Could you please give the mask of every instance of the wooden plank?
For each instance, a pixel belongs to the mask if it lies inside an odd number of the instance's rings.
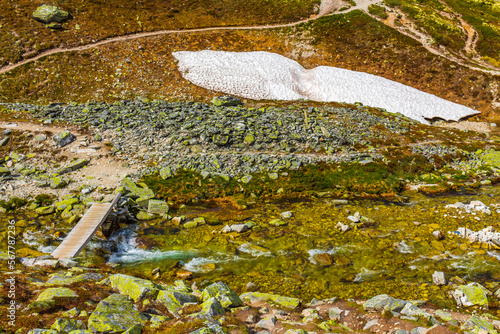
[[[85,246],[97,230],[104,222],[111,211],[118,201],[122,193],[118,193],[111,203],[94,203],[88,211],[84,215],[77,225],[73,228],[63,241],[51,255],[55,258],[69,258],[77,256],[79,253]]]

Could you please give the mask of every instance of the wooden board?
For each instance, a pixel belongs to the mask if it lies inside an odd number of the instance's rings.
[[[71,258],[77,256],[98,229],[104,222],[111,211],[118,201],[121,195],[119,192],[111,203],[94,203],[81,219],[52,254],[53,258]]]

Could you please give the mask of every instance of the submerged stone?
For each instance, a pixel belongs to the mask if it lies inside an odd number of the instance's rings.
[[[99,303],[89,318],[88,323],[88,329],[95,332],[122,332],[137,324],[141,324],[147,321],[147,317],[138,311],[127,296],[114,294],[99,302]]]

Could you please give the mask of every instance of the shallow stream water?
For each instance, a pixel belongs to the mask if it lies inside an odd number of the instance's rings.
[[[109,261],[121,264],[123,269],[131,273],[142,273],[148,278],[153,269],[160,268],[164,274],[163,279],[173,279],[176,264],[193,273],[197,282],[223,280],[242,292],[251,281],[259,291],[299,297],[307,301],[314,297],[367,298],[382,293],[405,299],[424,299],[441,307],[454,305],[452,299],[448,296],[449,286],[438,287],[432,284],[433,271],[443,271],[448,278],[458,277],[469,282],[478,281],[494,292],[500,287],[500,251],[469,243],[454,232],[461,226],[476,231],[491,225],[500,230],[500,186],[484,187],[473,194],[449,194],[431,197],[413,193],[403,202],[388,202],[377,200],[350,200],[345,206],[332,199],[319,199],[308,201],[260,204],[241,211],[230,221],[224,221],[222,225],[204,225],[191,229],[185,229],[168,221],[152,221],[122,230],[112,237],[118,244],[118,250],[113,253]],[[48,251],[56,246],[59,241],[54,241],[51,247],[38,240],[57,230],[57,223],[47,225],[46,218],[26,219],[26,226],[37,224],[40,230],[46,228],[45,232],[24,232],[25,247]],[[374,221],[373,226],[342,232],[335,226],[339,223],[349,224],[348,217],[357,213]],[[473,200],[479,200],[489,207],[491,214],[460,211],[444,206],[457,202],[468,203]],[[219,233],[224,225],[253,221],[258,227],[243,233]],[[269,221],[279,217],[283,211],[291,211],[294,217],[285,219],[287,226],[269,226]],[[202,215],[202,209],[195,207],[185,207],[184,215]],[[323,259],[332,260],[331,264],[321,265],[317,260],[317,254],[328,253]],[[441,231],[446,238],[438,241],[432,235],[432,231]],[[152,246],[145,250],[139,247],[145,240]]]

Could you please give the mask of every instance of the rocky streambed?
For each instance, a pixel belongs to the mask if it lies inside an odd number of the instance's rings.
[[[15,225],[16,261],[15,276],[21,291],[17,306],[19,319],[27,320],[20,333],[36,328],[51,328],[58,333],[85,327],[96,330],[115,312],[113,305],[126,305],[120,312],[131,315],[130,322],[104,332],[137,332],[198,333],[279,333],[296,328],[288,333],[315,333],[414,330],[418,334],[433,326],[429,333],[452,331],[492,332],[497,320],[500,289],[498,237],[500,206],[498,137],[489,135],[423,125],[367,107],[308,104],[242,106],[239,101],[225,98],[212,104],[135,101],[40,106],[26,105],[3,105],[4,119],[17,126],[5,129],[1,147],[1,243],[9,242],[9,225]],[[52,260],[49,255],[94,201],[109,201],[117,190],[124,194],[116,210],[75,262]],[[49,286],[69,286],[71,296],[45,303],[42,293]],[[226,293],[214,292],[212,301],[203,296],[203,290],[222,279],[227,285]],[[120,287],[110,278],[117,274],[128,275],[127,282],[139,282],[139,287]],[[277,303],[285,297],[300,300],[291,310]],[[377,296],[382,306],[359,309],[370,299]],[[174,311],[158,299],[161,294],[180,307]],[[225,303],[238,296],[247,306]],[[259,298],[263,292],[282,297]],[[6,293],[1,302],[7,306],[9,298]],[[14,332],[17,328],[5,326],[2,330]],[[243,293],[256,293],[246,299]],[[132,291],[144,291],[132,297]]]

